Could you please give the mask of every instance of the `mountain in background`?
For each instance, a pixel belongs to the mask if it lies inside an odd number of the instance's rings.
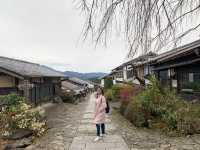
[[[92,80],[100,78],[106,75],[107,73],[98,72],[86,73],[82,73],[71,71],[65,71],[64,74],[69,77],[75,77],[85,80]]]

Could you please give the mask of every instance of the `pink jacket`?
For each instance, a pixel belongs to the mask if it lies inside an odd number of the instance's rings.
[[[95,99],[95,106],[94,117],[94,121],[92,121],[96,124],[106,123],[105,122],[106,115],[105,108],[107,107],[106,100],[104,96],[100,95],[101,96],[97,96],[99,97]]]

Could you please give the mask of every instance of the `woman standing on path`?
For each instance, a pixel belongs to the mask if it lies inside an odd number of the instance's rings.
[[[106,112],[105,110],[107,106],[105,96],[104,98],[104,93],[102,88],[99,87],[97,90],[97,92],[95,96],[95,105],[94,118],[94,122],[96,125],[97,132],[97,136],[94,140],[95,142],[101,139],[101,137],[103,137],[105,133],[105,126]]]

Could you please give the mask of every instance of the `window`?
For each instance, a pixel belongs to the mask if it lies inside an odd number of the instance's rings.
[[[160,80],[167,80],[168,78],[168,70],[164,70],[159,72]]]
[[[145,66],[144,69],[144,75],[148,75],[149,73],[149,66]]]
[[[159,77],[160,81],[163,86],[169,86],[170,84],[170,82],[168,74],[168,70],[163,70],[159,72]]]
[[[200,82],[200,73],[194,73],[194,81],[196,82]]]
[[[181,80],[182,79],[180,83],[181,84],[181,88],[184,89],[191,89],[195,91],[200,91],[200,73],[184,72],[185,73],[181,73],[181,78],[182,76]]]
[[[194,82],[194,74],[193,73],[189,73],[189,82]]]

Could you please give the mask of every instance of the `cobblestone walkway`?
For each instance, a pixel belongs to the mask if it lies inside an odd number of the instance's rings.
[[[94,105],[94,97],[92,94],[91,96],[85,111],[83,114],[82,118],[80,121],[80,125],[78,129],[78,133],[76,137],[74,137],[73,141],[69,149],[70,150],[127,150],[129,149],[127,145],[123,139],[120,135],[115,134],[116,127],[115,126],[111,121],[109,117],[110,116],[107,116],[106,121],[106,135],[104,138],[97,142],[93,142],[93,140],[95,137],[96,130],[94,124],[92,124],[93,115]]]
[[[46,134],[34,142],[33,145],[29,146],[26,150],[69,150],[70,144],[71,144],[74,137],[76,136],[81,118],[83,112],[87,104],[85,100],[77,105],[67,103],[59,104],[58,104],[54,107],[49,110],[47,110],[47,123],[49,128]]]

